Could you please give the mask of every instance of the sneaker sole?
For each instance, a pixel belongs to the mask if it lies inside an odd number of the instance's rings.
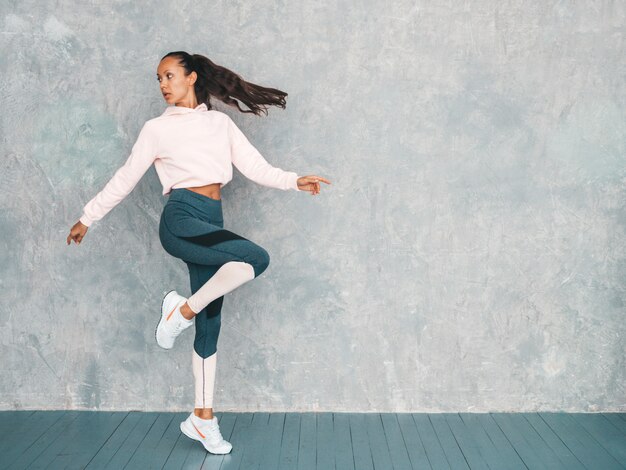
[[[163,349],[168,350],[172,348],[165,348],[159,344],[157,338],[157,334],[158,328],[161,323],[163,319],[163,309],[164,301],[167,296],[168,295],[176,289],[174,289],[169,291],[163,296],[161,307],[161,316],[159,320],[155,329],[155,340],[157,343],[157,345]]]
[[[213,454],[220,455],[228,454],[232,451],[232,447],[228,452],[221,452],[212,450],[208,448],[203,440],[195,435],[192,431],[187,429],[186,421],[180,422],[180,428],[181,432],[191,439],[201,442],[203,446],[208,452]]]

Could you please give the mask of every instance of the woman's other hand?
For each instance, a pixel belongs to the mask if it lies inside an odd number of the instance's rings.
[[[327,184],[332,184],[328,180],[322,177],[315,175],[310,175],[306,176],[298,177],[297,184],[299,189],[303,191],[310,191],[312,195],[318,194],[320,191],[320,186],[319,181],[323,182]]]
[[[71,228],[70,233],[67,238],[67,245],[70,245],[72,239],[76,244],[80,244],[88,229],[88,226],[85,225],[79,221]]]

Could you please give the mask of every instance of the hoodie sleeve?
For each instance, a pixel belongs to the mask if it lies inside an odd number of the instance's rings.
[[[157,151],[157,136],[149,127],[146,122],[141,130],[128,158],[124,165],[117,170],[113,176],[100,192],[84,206],[83,213],[79,220],[88,227],[94,222],[101,219],[130,193],[155,160]]]
[[[252,145],[246,137],[228,115],[228,133],[230,144],[232,164],[247,178],[261,185],[278,189],[285,190],[292,189],[297,191],[301,191],[296,184],[299,177],[296,172],[286,171],[269,164],[256,148]]]

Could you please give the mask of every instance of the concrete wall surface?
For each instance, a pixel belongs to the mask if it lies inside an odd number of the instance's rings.
[[[155,76],[160,57],[174,49],[203,54],[249,81],[288,92],[286,109],[271,107],[268,116],[256,117],[213,99],[214,108],[228,113],[269,162],[288,171],[325,176],[333,183],[316,196],[260,186],[238,173],[222,191],[225,227],[254,241],[271,253],[271,265],[261,276],[227,295],[222,312],[214,409],[218,411],[590,411],[625,410],[626,218],[625,3],[617,1],[283,1],[20,1],[0,2],[1,131],[0,192],[0,409],[188,410],[193,407],[192,329],[185,331],[171,351],[160,350],[153,339],[163,293],[172,289],[190,295],[186,264],[164,252],[158,237],[158,222],[166,199],[153,166],[125,200],[92,226],[80,247],[65,240],[85,205],[124,163],[143,123],[166,109]]]

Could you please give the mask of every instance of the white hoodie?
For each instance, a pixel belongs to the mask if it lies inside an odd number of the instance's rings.
[[[168,106],[160,116],[150,119],[144,124],[125,164],[119,168],[102,190],[85,205],[80,221],[87,226],[102,218],[128,195],[153,163],[163,188],[163,195],[167,195],[174,188],[196,187],[216,183],[227,184],[232,178],[232,164],[245,176],[260,185],[284,190],[291,189],[299,191],[297,184],[298,174],[271,166],[250,142],[227,114],[216,110],[209,110],[203,102],[195,108],[180,106]]]

